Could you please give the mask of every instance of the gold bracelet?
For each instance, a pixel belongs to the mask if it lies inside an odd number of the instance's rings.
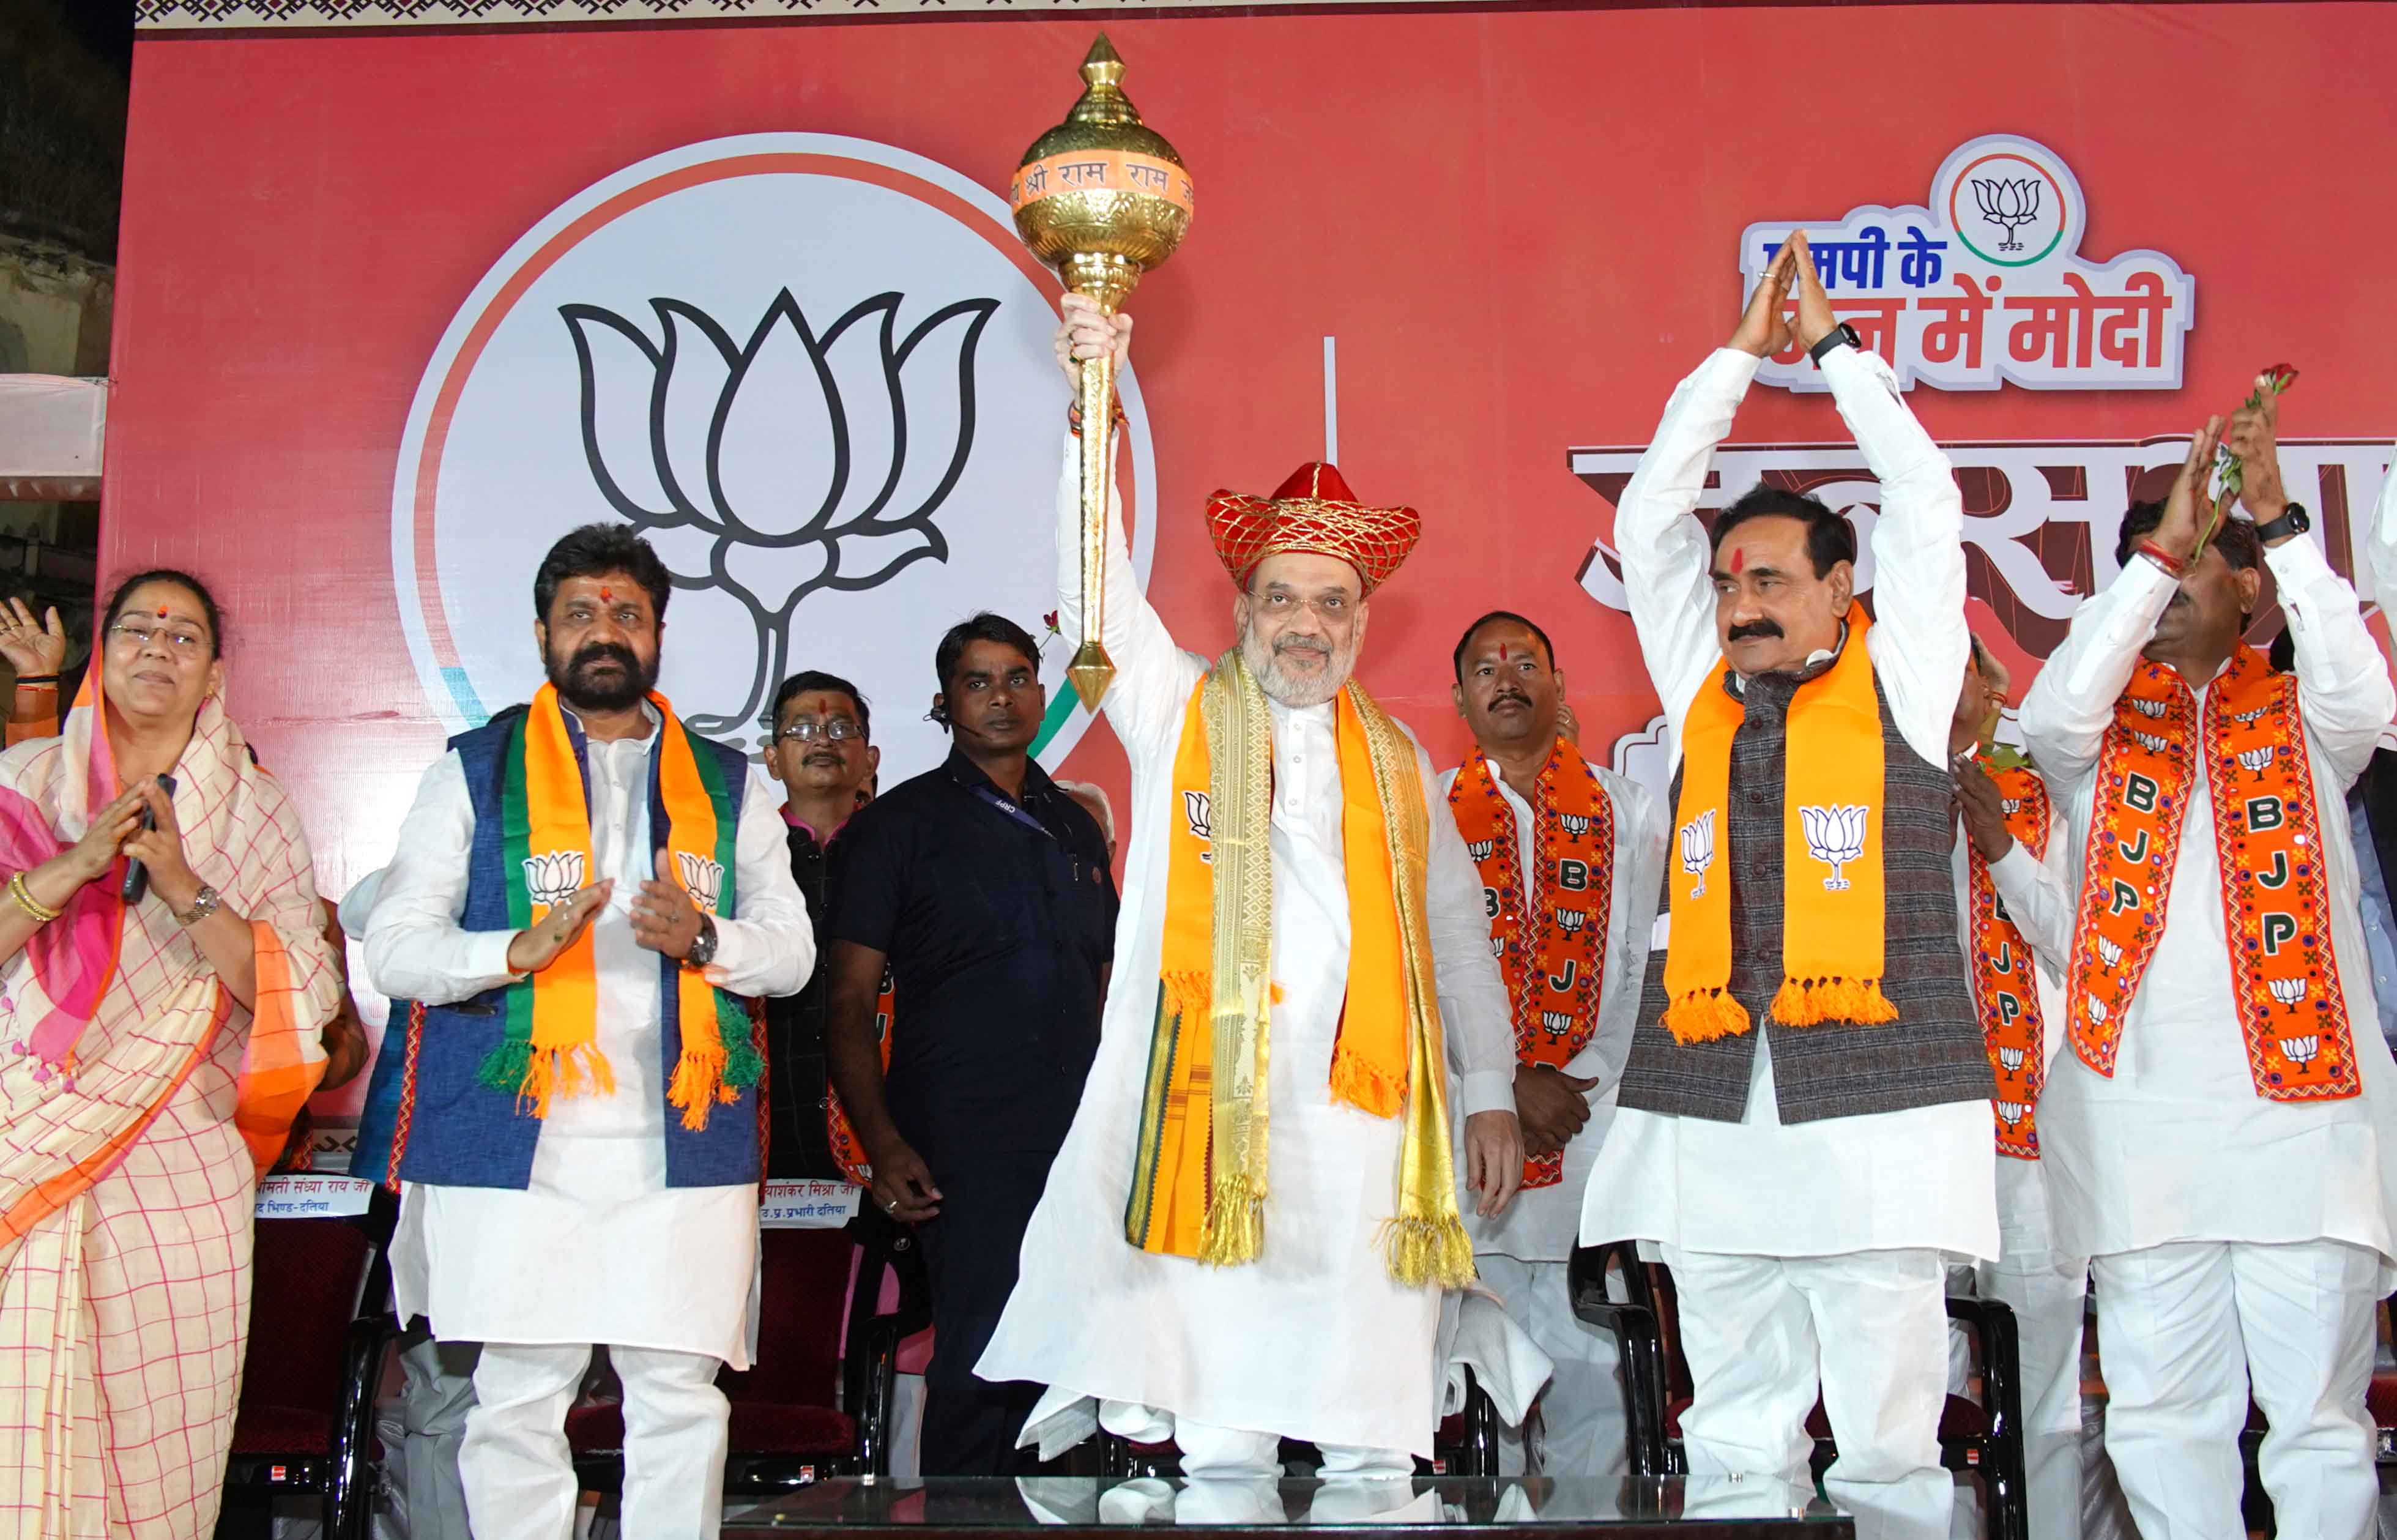
[[[11,877],[7,887],[8,897],[26,914],[39,924],[47,924],[59,919],[64,911],[47,907],[32,895],[23,872],[20,871]]]

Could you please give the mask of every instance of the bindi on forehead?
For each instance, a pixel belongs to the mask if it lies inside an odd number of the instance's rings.
[[[602,585],[599,594],[600,600],[604,603],[612,601],[614,596],[610,588]]]

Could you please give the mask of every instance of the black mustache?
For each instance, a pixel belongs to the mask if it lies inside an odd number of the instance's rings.
[[[1777,638],[1784,636],[1784,630],[1777,623],[1768,619],[1761,619],[1734,626],[1728,632],[1728,640],[1734,642],[1747,639]]]
[[[569,661],[569,672],[577,672],[602,661],[617,663],[627,674],[638,674],[639,665],[636,655],[624,645],[612,643],[592,643],[578,650]]]
[[[1527,697],[1514,691],[1504,691],[1493,696],[1491,703],[1493,708],[1496,704],[1511,702],[1527,707],[1530,703]]]

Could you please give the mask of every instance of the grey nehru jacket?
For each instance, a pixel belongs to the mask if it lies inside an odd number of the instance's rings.
[[[1922,757],[1898,729],[1877,675],[1875,688],[1882,729],[1885,766],[1881,849],[1885,891],[1883,993],[1899,1012],[1894,1024],[1791,1027],[1771,1022],[1768,1007],[1783,978],[1784,786],[1788,748],[1787,714],[1793,696],[1829,666],[1827,661],[1800,675],[1764,674],[1746,682],[1744,720],[1732,741],[1726,856],[1732,879],[1732,991],[1755,1024],[1746,1035],[1681,1045],[1663,1027],[1665,950],[1653,951],[1619,1104],[1626,1108],[1736,1123],[1744,1117],[1759,1031],[1772,1034],[1772,1079],[1781,1121],[1789,1124],[1993,1097],[1995,1088],[1958,937],[1951,863],[1953,837],[1950,771]],[[1709,688],[1734,689],[1727,670]],[[1681,770],[1676,769],[1673,803],[1678,806]]]

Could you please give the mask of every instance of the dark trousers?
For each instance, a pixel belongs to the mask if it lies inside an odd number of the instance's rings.
[[[973,1373],[1017,1280],[1022,1240],[1056,1153],[984,1153],[935,1165],[935,1181],[943,1196],[940,1214],[917,1227],[926,1265],[935,1338],[927,1373],[919,1466],[925,1475],[1009,1475],[1035,1458],[1034,1452],[1015,1450],[1016,1438],[1044,1387],[1023,1382],[991,1384]]]

